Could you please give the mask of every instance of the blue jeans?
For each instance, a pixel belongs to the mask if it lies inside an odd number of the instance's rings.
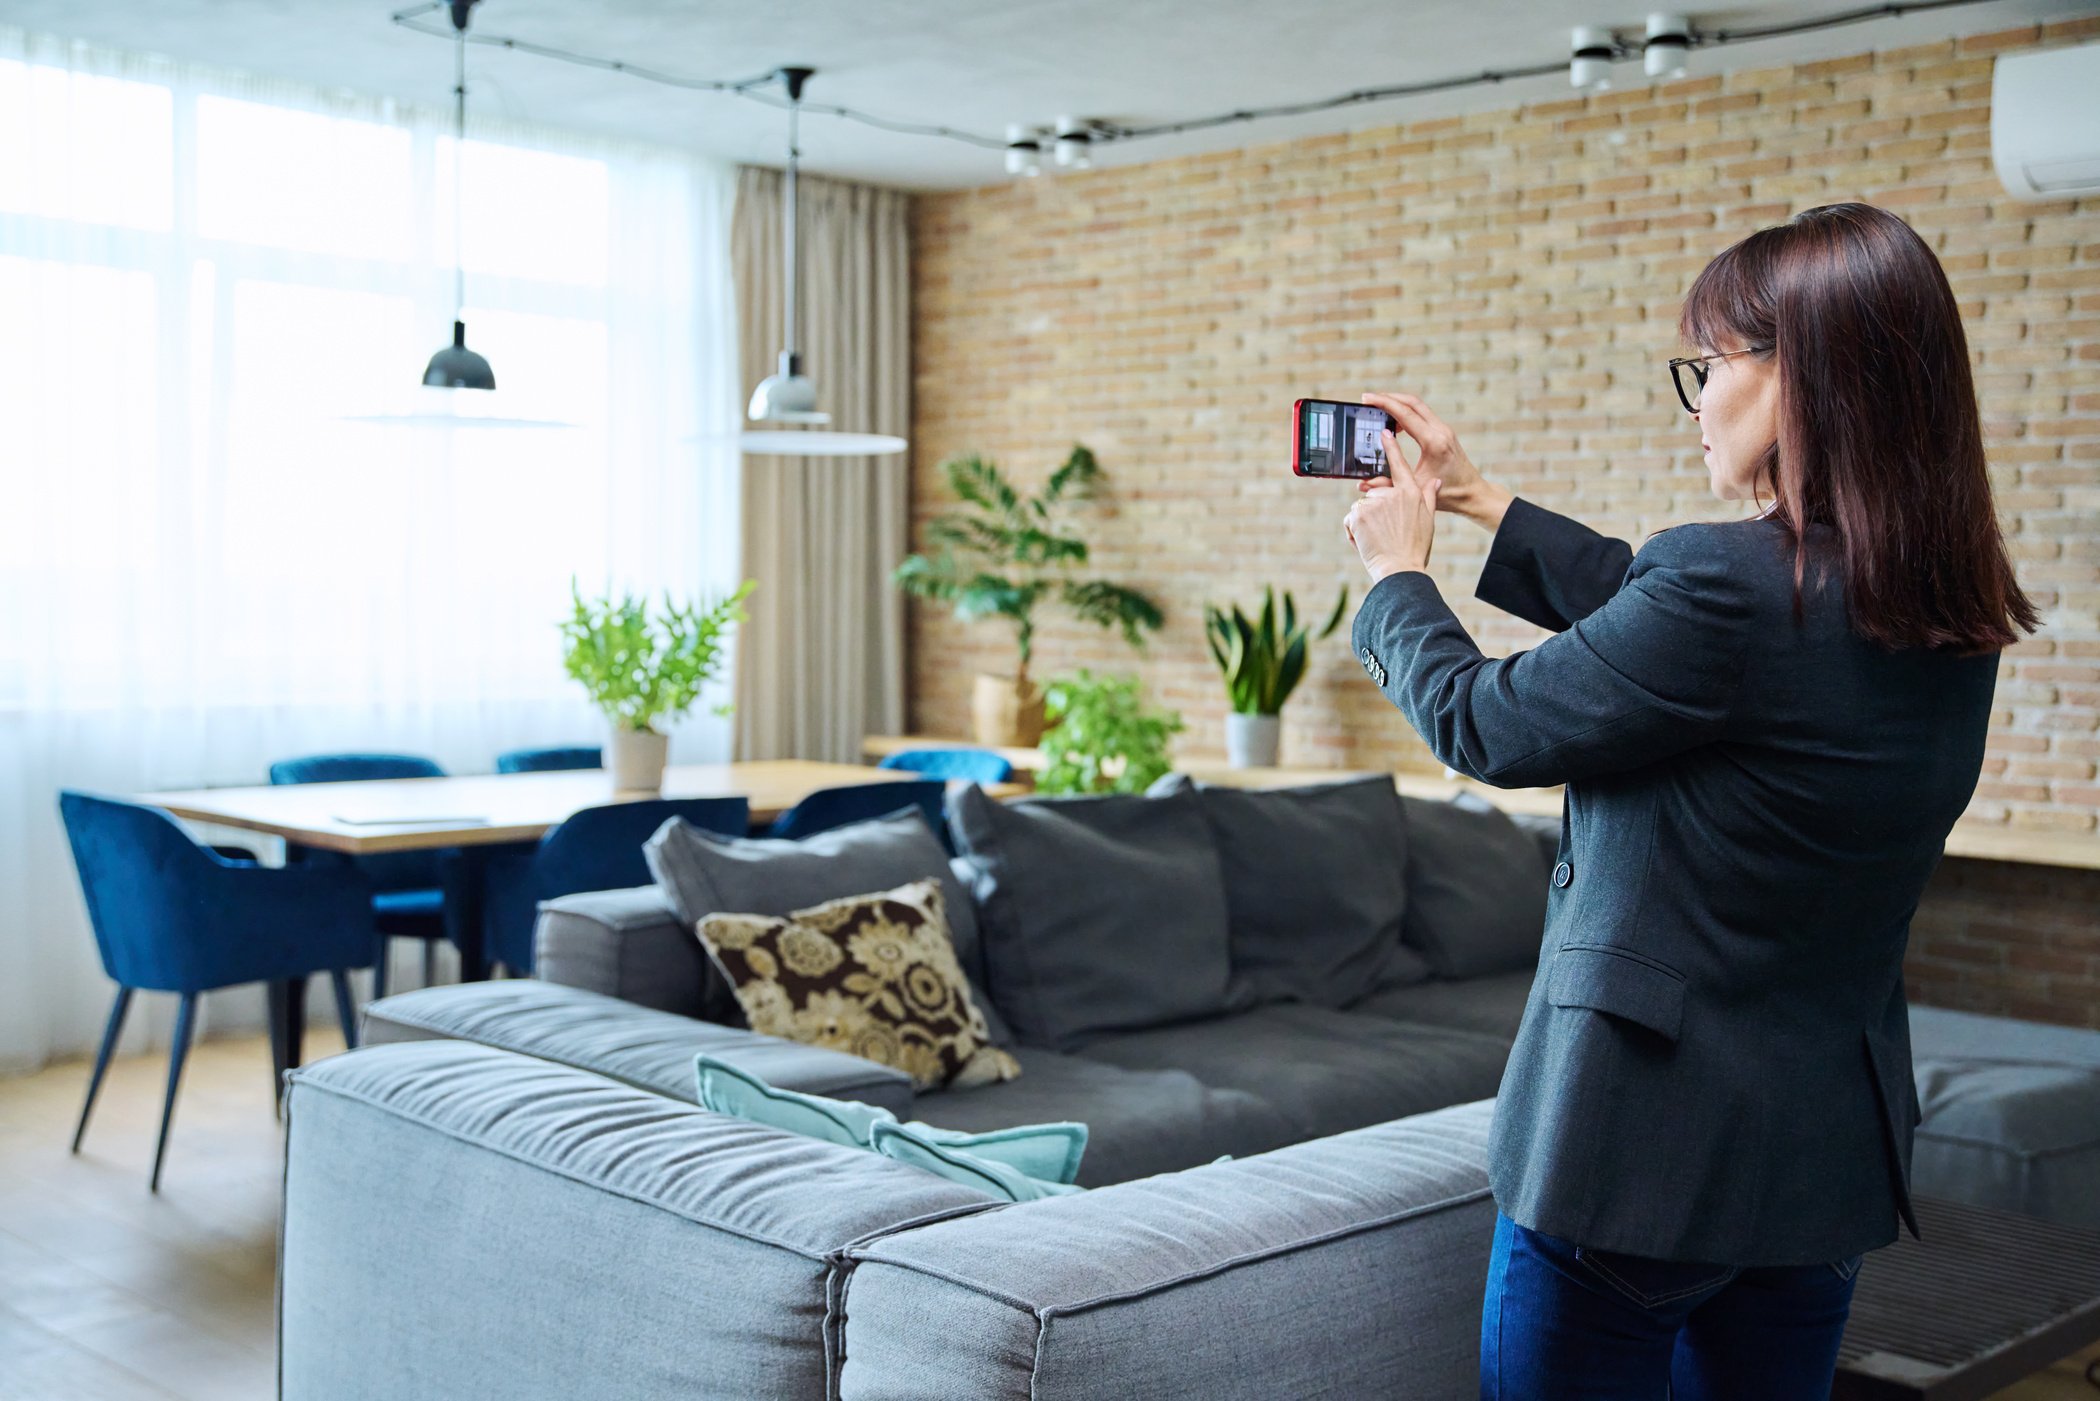
[[[1803,1266],[1741,1266],[1669,1261],[1599,1250],[1521,1226],[1498,1210],[1482,1320],[1480,1391],[1481,1401],[1557,1401],[1561,1398],[1608,1398],[1612,1401],[1828,1401],[1860,1257]]]

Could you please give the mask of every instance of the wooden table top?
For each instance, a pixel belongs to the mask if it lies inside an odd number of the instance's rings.
[[[2088,831],[2045,831],[1978,822],[1957,822],[1943,845],[1947,856],[2100,871],[2100,834]],[[1563,807],[1563,787],[1504,789],[1463,777],[1456,779],[1407,771],[1393,771],[1396,786],[1408,796],[1446,800],[1466,790],[1507,811],[1558,817]],[[1183,758],[1174,767],[1203,782],[1246,787],[1284,787],[1340,781],[1381,771],[1291,767],[1232,769],[1222,762]],[[909,748],[983,747],[966,740],[910,735],[867,737],[862,751],[874,759]],[[1021,770],[1038,770],[1044,766],[1039,748],[994,748]]]
[[[274,835],[309,846],[356,854],[532,841],[580,809],[617,802],[665,798],[747,797],[753,821],[770,821],[819,788],[916,780],[918,775],[848,764],[782,760],[670,767],[660,793],[615,792],[610,772],[604,769],[208,789],[135,795],[135,799],[188,819]],[[987,785],[986,792],[1004,799],[1026,790],[1015,785]]]

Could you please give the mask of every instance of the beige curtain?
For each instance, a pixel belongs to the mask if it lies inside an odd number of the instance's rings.
[[[745,576],[758,581],[739,640],[735,678],[737,756],[858,761],[865,734],[901,732],[904,720],[904,606],[888,575],[906,554],[908,533],[908,454],[842,458],[745,456],[742,479],[742,554]],[[907,199],[903,193],[804,176],[799,180],[799,351],[834,429],[902,435],[909,433],[911,368]],[[732,238],[744,394],[774,370],[783,341],[782,174],[748,167],[740,171]]]

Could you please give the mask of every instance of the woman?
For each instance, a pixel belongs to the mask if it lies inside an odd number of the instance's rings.
[[[1887,211],[1850,202],[1813,209],[1732,245],[1699,274],[1684,303],[1679,335],[1701,353],[1670,365],[1701,436],[1712,492],[1765,508],[1746,520],[1679,525],[1651,536],[1638,551],[1484,480],[1447,426],[1413,395],[1369,395],[1420,449],[1412,468],[1386,434],[1396,477],[1367,482],[1344,527],[1373,580],[1352,633],[1362,664],[1447,766],[1495,786],[1567,785],[1539,967],[1502,1082],[1491,1132],[1489,1179],[1498,1207],[1480,1341],[1483,1398],[1694,1397],[1827,1397],[1861,1257],[1916,1226],[1907,1189],[1915,1103],[1902,968],[1910,915],[1979,774],[2000,649],[2039,620],[2013,575],[1995,517],[1963,329],[1942,268],[1913,230]],[[1483,658],[1427,573],[1437,510],[1465,515],[1495,534],[1475,595],[1557,634],[1507,658]]]

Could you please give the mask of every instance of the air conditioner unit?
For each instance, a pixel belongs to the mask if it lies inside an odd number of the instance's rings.
[[[2100,193],[2100,43],[1998,56],[1993,69],[1991,121],[1992,160],[2000,181],[2011,195],[2025,201],[2062,200]]]

